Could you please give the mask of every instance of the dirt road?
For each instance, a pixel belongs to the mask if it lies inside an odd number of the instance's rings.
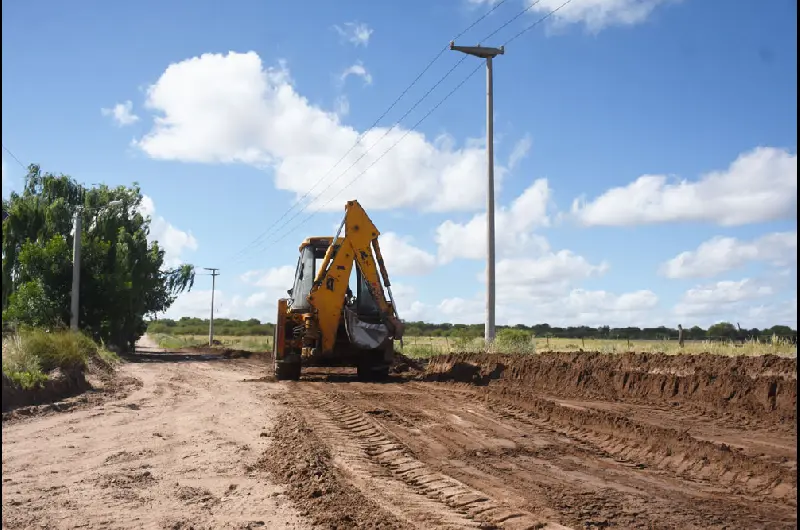
[[[146,356],[122,366],[121,373],[141,380],[141,386],[122,400],[105,402],[102,406],[3,424],[2,436],[3,528],[176,528],[309,528],[283,493],[256,465],[269,441],[260,434],[273,427],[278,410],[270,405],[283,391],[280,387],[242,381],[259,373],[254,362],[217,360],[207,355],[167,355],[145,349]]]
[[[455,357],[438,360],[428,367],[426,379],[398,376],[385,383],[361,383],[345,370],[307,368],[300,383],[269,383],[263,360],[172,360],[124,365],[123,371],[141,379],[143,386],[125,399],[102,407],[3,425],[3,508],[5,528],[35,527],[182,528],[268,527],[273,528],[796,528],[796,363],[793,359],[676,361],[657,356],[604,358],[583,354],[579,361],[564,355],[519,362],[513,359]]]

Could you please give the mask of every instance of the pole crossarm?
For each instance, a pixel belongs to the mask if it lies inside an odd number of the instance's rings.
[[[452,40],[450,43],[450,49],[481,58],[492,58],[504,54],[504,47],[502,46],[499,48],[476,46],[456,46]]]

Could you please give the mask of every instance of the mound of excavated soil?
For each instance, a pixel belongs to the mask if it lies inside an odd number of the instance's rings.
[[[90,387],[82,370],[63,371],[56,369],[48,375],[48,380],[40,387],[29,389],[23,389],[4,374],[2,376],[2,412],[7,411],[21,407],[53,402],[82,393]]]
[[[322,528],[337,529],[399,529],[407,526],[365,497],[343,477],[333,462],[326,446],[298,414],[287,412],[275,424],[279,426],[271,433],[273,444],[259,462],[259,466],[271,472],[274,477],[288,486],[288,495],[299,509],[308,514],[315,524]]]
[[[670,406],[685,404],[724,414],[735,414],[773,422],[796,424],[797,382],[797,359],[774,356],[746,357],[729,357],[709,354],[697,355],[631,354],[613,355],[598,353],[546,353],[537,355],[453,354],[432,358],[424,375],[426,380],[459,382],[500,387],[522,399],[528,394],[598,399],[613,401],[635,400]]]

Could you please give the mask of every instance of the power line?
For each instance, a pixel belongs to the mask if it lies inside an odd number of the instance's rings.
[[[542,22],[560,10],[573,0],[567,0],[558,7],[554,9],[533,23],[526,27],[522,30],[509,39],[505,41],[504,46],[516,39],[528,31],[539,25]]]
[[[407,87],[401,93],[394,101],[373,123],[369,128],[359,135],[354,143],[330,169],[310,188],[299,198],[274,222],[260,235],[248,245],[232,256],[232,259],[240,255],[270,233],[275,226],[298,205],[342,162],[396,105],[442,55],[448,50],[448,46],[444,46]],[[423,100],[454,70],[455,66],[441,79],[419,100],[415,103],[413,107],[385,133],[383,137],[366,151],[359,160],[392,130]],[[457,39],[463,35],[509,0],[501,0],[466,28],[456,35],[453,40]],[[283,223],[277,230],[283,227],[287,223]],[[354,163],[346,171],[353,167]]]
[[[467,57],[463,57],[454,65],[420,98],[409,108],[403,116],[388,129],[385,132],[380,138],[367,149],[346,169],[335,178],[309,202],[305,205],[291,217],[277,227],[276,232],[280,231],[284,227],[304,211],[337,182],[337,181],[354,167],[376,146],[380,143],[414,110],[464,61]]]
[[[280,241],[293,231],[306,222],[323,208],[364,174],[412,132],[443,103],[459,89],[484,65],[479,63],[470,73],[443,98],[433,107],[400,138],[376,159],[366,168],[352,179],[338,192],[332,196],[316,210],[312,212],[296,226],[283,234],[276,242]]]
[[[25,170],[27,171],[28,169],[14,154],[14,153],[9,150],[3,143],[2,145],[2,149],[6,151],[12,158],[15,161]]]
[[[459,89],[484,65],[478,64],[465,78],[432,108],[399,139],[368,166],[346,184],[343,188],[333,195],[323,204],[314,210],[299,223],[273,241],[275,242],[280,241],[310,219],[324,207],[362,176],[388,153],[402,141],[412,132],[440,106]],[[503,46],[516,39],[526,32],[532,29],[540,24],[573,0],[567,0],[558,7],[552,10],[529,25],[506,41]],[[396,124],[392,126],[392,130],[404,118],[442,82],[447,77],[455,70],[466,57],[465,56],[459,61],[421,98],[415,104]],[[542,0],[537,0],[531,4],[506,22],[481,41],[482,42],[492,36],[538,4]],[[320,193],[293,216],[278,228],[281,228],[290,222],[317,200],[322,195]],[[348,171],[367,153],[365,152],[359,159],[333,181],[334,182]],[[390,130],[366,151],[370,150],[387,136]],[[334,183],[330,183],[323,191],[327,190]],[[505,0],[497,4],[495,8],[504,3]],[[478,20],[479,21],[490,13],[490,11]],[[457,38],[467,31],[466,30],[455,37]],[[473,27],[477,21],[469,27]]]
[[[312,212],[297,225],[286,232],[274,242],[280,241],[310,219],[324,207],[362,176],[413,131],[442,104],[467,82],[483,65],[479,63],[471,72],[402,136],[401,138],[385,151],[366,168],[357,175],[340,190],[332,196],[318,208]],[[533,23],[526,27],[504,43],[503,46],[517,38],[540,24],[573,0],[567,0],[559,6],[538,19]],[[525,9],[510,19],[497,30],[491,33],[490,36],[495,34],[514,20],[529,10],[542,0],[537,0],[531,4]],[[462,59],[466,59],[466,54]],[[485,41],[488,37],[481,40]]]

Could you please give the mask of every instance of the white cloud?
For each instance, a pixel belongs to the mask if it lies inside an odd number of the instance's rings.
[[[227,291],[217,287],[214,293],[214,318],[246,319],[257,318],[263,322],[275,322],[278,296],[269,301],[263,292],[258,292],[249,296],[229,295]],[[175,301],[165,313],[159,316],[163,318],[178,319],[182,317],[209,318],[211,302],[211,289],[195,289],[180,294]],[[195,282],[195,287],[203,280],[199,278]],[[217,279],[218,286],[221,281]]]
[[[360,61],[348,67],[340,74],[339,78],[341,83],[346,82],[347,78],[352,75],[362,78],[365,84],[368,85],[372,84],[372,76],[366,69]]]
[[[571,211],[585,225],[623,226],[671,222],[710,222],[725,226],[741,225],[780,219],[795,219],[797,211],[797,156],[786,150],[768,147],[760,147],[740,155],[726,170],[708,173],[695,182],[683,181],[668,184],[666,175],[643,175],[627,186],[611,189],[589,203],[576,198]]]
[[[496,275],[497,297],[508,301],[521,302],[539,297],[560,295],[575,283],[593,276],[600,276],[608,272],[609,266],[605,261],[595,265],[590,263],[583,257],[569,250],[561,250],[555,253],[549,252],[537,258],[514,258],[499,260],[496,265]],[[479,281],[485,283],[485,271],[478,276]]]
[[[334,24],[334,28],[340,36],[349,42],[357,46],[359,45],[366,46],[368,43],[371,36],[374,31],[365,23],[353,22],[346,22],[343,27]]]
[[[774,295],[774,289],[770,286],[751,279],[746,278],[739,281],[720,281],[712,284],[700,286],[687,290],[678,304],[674,307],[674,313],[679,316],[688,316],[717,315],[724,314],[729,318],[733,318],[743,313],[746,308],[740,303],[760,298]]]
[[[164,217],[157,215],[153,199],[147,195],[143,195],[139,208],[140,213],[144,216],[150,216],[151,219],[148,240],[153,241],[158,241],[159,247],[165,251],[164,265],[168,267],[173,267],[179,265],[182,261],[182,255],[185,250],[196,250],[198,246],[196,239],[191,233],[180,230],[167,221]]]
[[[583,23],[590,32],[595,33],[609,26],[631,26],[645,21],[660,4],[675,3],[681,0],[574,0],[559,9],[565,0],[527,0],[528,5],[537,2],[531,9],[534,13],[546,14],[558,9],[552,16],[557,24]]]
[[[740,267],[749,262],[758,261],[771,263],[776,266],[783,266],[796,261],[797,247],[797,231],[768,234],[754,240],[747,242],[731,237],[716,237],[702,243],[696,250],[683,252],[663,264],[660,270],[661,274],[669,278],[692,278],[711,277]]]
[[[750,305],[745,313],[746,323],[743,327],[751,328],[756,327],[762,329],[778,325],[787,325],[794,329],[797,329],[797,298],[795,297],[790,300],[780,301],[770,304]]]
[[[392,276],[415,275],[423,275],[432,271],[436,266],[436,260],[435,256],[413,245],[411,237],[402,237],[394,233],[389,232],[381,235],[379,240],[381,251],[391,280]]]
[[[129,100],[122,103],[118,103],[112,109],[104,108],[100,109],[103,116],[111,116],[118,126],[122,127],[123,126],[130,125],[138,121],[140,118],[132,112],[132,102]]]
[[[423,134],[396,128],[387,134],[387,129],[377,128],[369,132],[335,170],[329,171],[356,142],[359,132],[340,123],[338,115],[313,106],[294,89],[285,67],[264,69],[257,53],[232,53],[226,55],[207,54],[170,65],[155,84],[148,88],[146,106],[158,113],[152,130],[134,144],[152,158],[207,163],[245,163],[274,169],[276,187],[302,196],[324,176],[331,173],[313,192],[319,193],[330,185],[323,198],[338,197],[345,186],[353,182],[341,200],[331,200],[323,209],[339,212],[345,200],[356,198],[369,210],[409,207],[427,211],[471,210],[483,204],[485,189],[485,151],[479,142],[468,142],[461,148],[448,141],[429,142]],[[354,182],[355,177],[382,156],[381,160]],[[506,168],[498,164],[496,175],[500,180]],[[403,137],[402,141],[384,156],[385,152]],[[365,154],[380,139],[381,144]],[[342,175],[354,163],[354,167]]]
[[[541,252],[549,251],[549,246],[543,238],[531,233],[533,228],[550,225],[547,210],[551,195],[551,191],[546,179],[538,179],[513,201],[510,207],[497,209],[495,213],[496,252],[498,256],[519,256],[521,252],[531,249]],[[484,259],[486,255],[486,213],[476,215],[466,223],[458,223],[448,220],[438,226],[436,232],[436,240],[438,247],[438,255],[441,262],[446,263],[456,258],[475,259]]]
[[[532,145],[531,135],[527,134],[515,144],[509,157],[508,166],[509,171],[515,169],[521,160],[525,158],[529,152]]]
[[[342,94],[337,97],[334,103],[335,113],[341,118],[346,116],[349,114],[350,106],[349,101],[346,95]]]
[[[642,290],[619,294],[599,290],[593,291],[577,288],[573,288],[557,295],[540,296],[524,299],[513,300],[501,297],[498,291],[496,311],[496,324],[503,325],[548,323],[555,326],[598,326],[661,325],[659,318],[655,311],[659,301],[656,294],[648,290]],[[429,322],[443,322],[477,324],[485,321],[485,295],[471,298],[455,297],[445,299],[433,306],[416,302],[414,316]]]
[[[255,270],[249,271],[241,275],[240,278],[245,283],[255,286],[270,289],[286,290],[292,287],[296,270],[296,266],[287,265],[263,270]]]

